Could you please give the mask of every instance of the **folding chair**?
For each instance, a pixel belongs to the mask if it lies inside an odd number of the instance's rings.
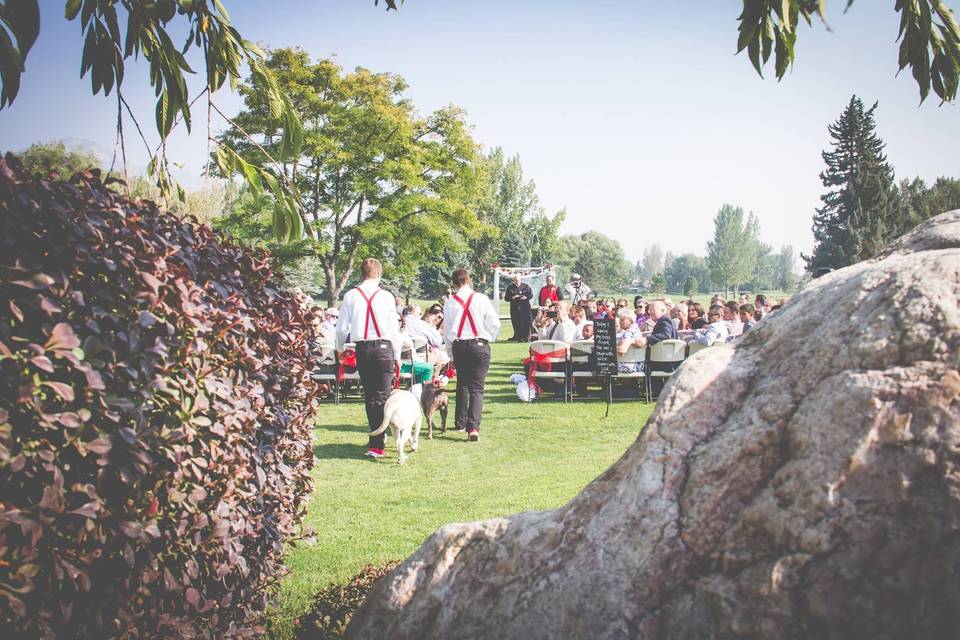
[[[529,344],[530,364],[530,380],[557,380],[563,382],[563,401],[567,403],[568,383],[569,346],[564,342],[553,340],[537,340]],[[542,365],[545,369],[539,369]]]
[[[648,397],[654,399],[652,382],[654,379],[667,380],[685,359],[687,344],[682,340],[663,340],[650,346],[648,350],[648,358],[646,367],[647,377]]]
[[[625,354],[618,354],[618,364],[629,364],[642,363],[646,366],[646,359],[647,347],[641,347],[631,346]],[[646,383],[647,376],[645,371],[620,373],[612,376],[612,380],[637,380],[639,389],[641,381],[645,397],[645,401],[649,401],[648,391]]]
[[[339,404],[339,393],[340,387],[337,375],[338,367],[337,358],[334,344],[316,342],[315,346],[317,353],[318,365],[311,374],[311,377],[318,382],[327,382],[332,383],[334,391],[334,404]]]
[[[585,368],[590,366],[594,343],[592,339],[574,341],[570,346],[570,374],[568,387],[569,389],[568,394],[572,403],[574,396],[574,385],[579,380],[595,380],[597,379],[593,371]],[[580,370],[577,369],[579,365]]]
[[[415,349],[411,349],[410,347],[404,346],[402,347],[400,357],[401,367],[406,364],[410,364],[410,371],[405,373],[401,370],[399,374],[400,386],[406,385],[406,388],[412,388],[414,375],[413,374],[413,363],[415,360]]]
[[[420,336],[412,338],[414,348],[413,351],[413,361],[426,362],[428,358],[428,344],[426,339]]]

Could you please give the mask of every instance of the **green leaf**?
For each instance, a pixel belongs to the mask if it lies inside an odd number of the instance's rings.
[[[76,17],[80,10],[82,4],[82,0],[67,0],[65,7],[65,18],[68,20],[72,20]]]

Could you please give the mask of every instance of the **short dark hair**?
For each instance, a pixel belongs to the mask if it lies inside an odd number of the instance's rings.
[[[744,312],[750,315],[753,315],[755,311],[755,306],[751,303],[745,303],[739,306],[739,311]]]
[[[719,304],[715,304],[711,306],[710,305],[708,315],[718,315],[722,316],[724,311],[724,306]]]
[[[382,265],[378,259],[374,258],[365,258],[361,264],[361,274],[364,279],[368,279],[377,275],[382,275]]]
[[[738,310],[738,303],[735,301],[729,301],[725,303],[726,308],[730,309],[732,311],[737,312]]]
[[[765,295],[761,294],[757,294],[756,298],[755,299],[756,302],[761,305],[765,305],[767,301]]]
[[[452,275],[452,281],[453,285],[459,288],[471,282],[471,278],[468,271],[465,269],[460,268],[455,270]]]
[[[402,315],[404,316],[409,315],[415,311],[417,307],[414,305],[406,305],[402,310]]]

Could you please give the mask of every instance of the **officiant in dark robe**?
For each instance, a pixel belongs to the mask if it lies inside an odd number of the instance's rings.
[[[532,319],[531,308],[532,291],[529,285],[522,282],[520,275],[516,274],[513,281],[505,290],[505,300],[509,302],[511,319],[514,334],[511,341],[518,342],[528,342],[531,334],[531,323]]]

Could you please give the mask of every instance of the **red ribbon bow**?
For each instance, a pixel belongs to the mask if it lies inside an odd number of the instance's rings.
[[[343,381],[345,374],[345,369],[348,367],[357,368],[357,362],[356,353],[353,349],[343,352],[343,353],[339,360],[339,368],[337,376],[338,380]]]
[[[529,357],[523,360],[525,367],[529,368],[528,381],[528,385],[539,393],[542,389],[535,383],[536,371],[548,372],[552,371],[553,362],[551,360],[559,358],[565,359],[567,354],[567,349],[559,349],[555,351],[544,353],[539,353],[531,352]]]

